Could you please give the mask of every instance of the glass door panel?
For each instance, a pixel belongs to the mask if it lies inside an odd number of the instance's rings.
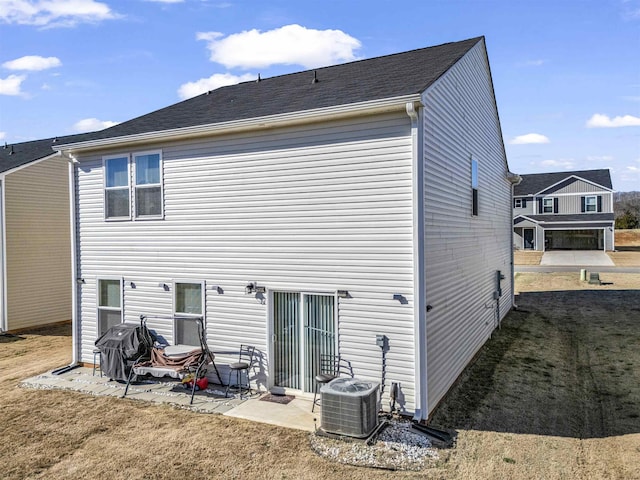
[[[310,392],[314,391],[315,386],[314,377],[320,370],[320,354],[335,354],[335,300],[334,296],[283,292],[273,292],[273,321],[274,343],[273,355],[274,375],[274,385]]]

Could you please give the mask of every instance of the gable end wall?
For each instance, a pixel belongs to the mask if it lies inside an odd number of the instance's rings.
[[[506,180],[507,167],[484,46],[482,41],[470,51],[433,86],[424,94],[424,158],[426,277],[426,303],[434,308],[427,314],[427,357],[429,410],[433,410],[511,306],[511,271],[512,223],[511,184]],[[470,160],[471,156],[479,162],[479,215],[474,218],[471,213],[472,200]],[[502,296],[499,302],[494,301],[497,270],[506,278],[501,282]]]

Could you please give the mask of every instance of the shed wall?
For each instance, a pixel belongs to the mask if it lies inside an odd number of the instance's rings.
[[[427,341],[428,403],[431,412],[511,307],[512,280],[511,275],[512,218],[511,186],[507,179],[507,166],[485,50],[483,41],[472,49],[424,94],[425,120],[424,126],[426,271],[426,302],[434,308],[427,314]],[[471,157],[479,162],[479,215],[472,216]],[[505,278],[501,282],[502,296],[498,302],[494,301],[494,293],[497,289],[496,271],[501,271]]]

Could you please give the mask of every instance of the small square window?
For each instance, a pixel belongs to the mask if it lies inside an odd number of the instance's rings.
[[[542,205],[543,209],[542,213],[554,213],[554,199],[552,198],[544,198],[542,202]]]
[[[514,208],[522,208],[522,199],[518,198],[514,199]]]

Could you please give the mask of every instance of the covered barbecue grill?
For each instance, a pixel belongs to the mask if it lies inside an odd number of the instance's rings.
[[[144,325],[121,323],[110,328],[101,337],[96,340],[95,345],[100,351],[100,362],[101,368],[104,374],[111,379],[123,381],[127,381],[131,367],[142,356],[149,355],[154,342],[150,332]]]

